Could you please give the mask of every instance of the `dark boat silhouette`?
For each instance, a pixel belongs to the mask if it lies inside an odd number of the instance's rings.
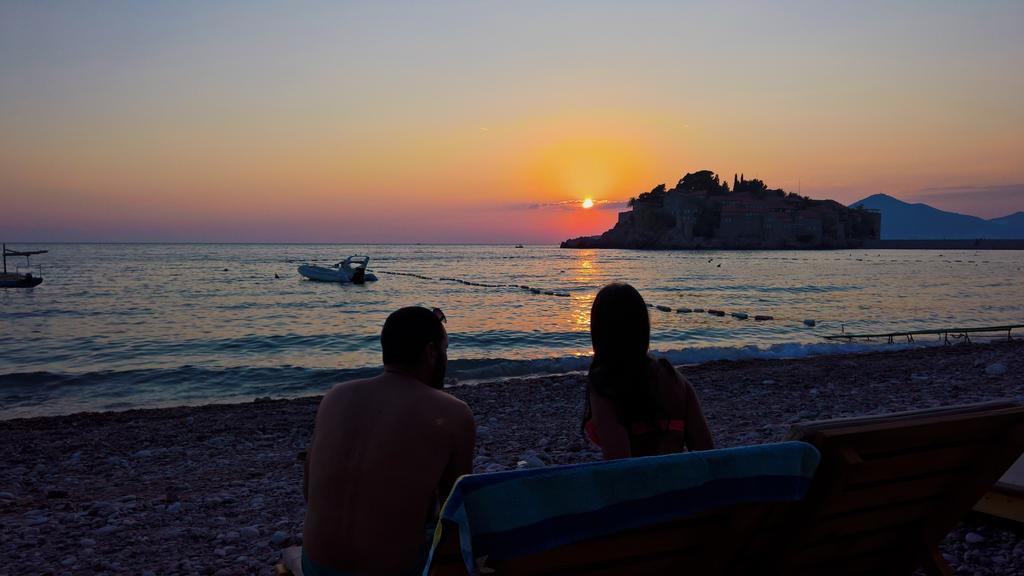
[[[3,272],[0,276],[0,288],[24,288],[37,286],[42,283],[43,279],[41,274],[37,276],[28,271],[22,273],[16,269],[15,272],[8,272],[7,265],[7,256],[22,256],[26,258],[26,269],[30,263],[29,257],[33,255],[48,253],[48,250],[28,251],[17,251],[6,248],[6,244],[3,244],[2,254],[3,266]]]

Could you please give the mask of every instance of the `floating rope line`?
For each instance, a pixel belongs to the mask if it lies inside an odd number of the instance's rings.
[[[441,277],[435,278],[415,273],[375,270],[379,274],[391,275],[408,277],[431,281],[452,282],[474,287],[501,289],[516,289],[529,292],[536,295],[543,295],[559,297],[570,297],[569,293],[543,289],[521,284],[495,284],[476,282],[450,277]],[[647,307],[663,312],[679,314],[702,313],[717,317],[730,317],[739,320],[746,320],[751,317],[750,313],[737,311],[729,312],[717,309],[692,308],[684,307],[675,308],[665,305],[657,305],[648,303]],[[763,322],[777,320],[773,315],[754,315],[752,319],[756,322]],[[806,326],[813,327],[818,323],[812,319],[805,319],[801,322]],[[796,322],[796,319],[779,319]]]
[[[540,294],[559,297],[569,297],[570,293],[542,289],[525,285],[507,284],[491,284],[487,283],[470,281],[462,279],[449,277],[442,277],[434,278],[427,276],[413,273],[377,270],[377,273],[417,278],[418,279],[434,281],[452,282],[474,287],[492,288],[499,289],[518,289],[529,291],[534,294]]]

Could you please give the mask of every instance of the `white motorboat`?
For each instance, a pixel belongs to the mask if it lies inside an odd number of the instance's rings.
[[[372,273],[367,272],[369,256],[353,255],[338,263],[329,267],[310,264],[303,264],[298,267],[298,271],[302,276],[315,281],[361,284],[366,281],[376,281],[377,277]]]
[[[29,288],[37,286],[43,281],[41,273],[35,274],[31,271],[29,258],[33,255],[44,254],[49,250],[22,251],[18,251],[6,248],[6,244],[3,244],[2,249],[3,271],[0,275],[0,288]],[[8,272],[7,261],[7,256],[22,256],[26,258],[26,263],[24,267],[17,267],[15,272]]]

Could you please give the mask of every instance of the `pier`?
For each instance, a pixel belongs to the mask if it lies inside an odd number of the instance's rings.
[[[961,339],[965,342],[970,342],[970,334],[996,333],[1005,332],[1008,340],[1012,339],[1012,330],[1024,328],[1024,324],[1015,325],[963,328],[954,328],[919,330],[871,334],[844,334],[824,336],[826,340],[844,340],[851,341],[857,339],[866,339],[887,338],[889,343],[894,343],[896,338],[906,338],[907,342],[914,342],[914,336],[931,335],[942,336],[944,343],[950,344],[950,336],[955,340]]]

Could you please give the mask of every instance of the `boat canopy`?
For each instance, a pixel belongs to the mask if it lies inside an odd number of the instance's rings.
[[[33,255],[48,253],[48,250],[28,251],[17,251],[5,248],[4,246],[4,255],[9,256],[23,256],[27,257]]]

